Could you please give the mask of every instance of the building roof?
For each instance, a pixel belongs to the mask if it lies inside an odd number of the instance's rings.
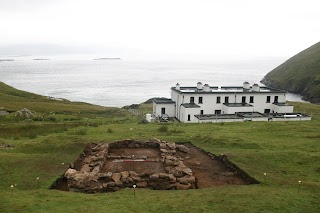
[[[184,106],[186,108],[200,108],[200,106],[194,103],[185,103],[180,105]]]
[[[225,119],[241,119],[243,118],[236,114],[205,114],[201,115],[196,115],[194,116],[200,120],[208,120]]]
[[[175,104],[175,102],[170,99],[166,98],[154,98],[153,101],[157,104]]]
[[[210,87],[210,91],[204,91],[203,89],[199,89],[196,87],[180,87],[180,89],[178,89],[175,87],[171,87],[171,89],[180,93],[184,93],[203,94],[221,94],[232,93],[230,94],[239,93],[286,93],[286,91],[278,89],[270,88],[271,87],[261,86],[259,87],[259,91],[253,91],[251,86],[250,89],[246,89],[241,86],[223,86],[219,87],[217,86],[213,86],[215,87]]]

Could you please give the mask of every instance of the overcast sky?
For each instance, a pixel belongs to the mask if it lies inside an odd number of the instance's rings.
[[[225,56],[289,57],[312,45],[320,40],[320,0],[186,0],[69,0],[0,0],[0,46],[6,46],[26,44],[38,45],[45,44],[64,46],[77,46],[86,47],[92,51],[112,50],[120,54],[134,55],[136,53],[148,55],[196,55],[214,57],[218,55]]]

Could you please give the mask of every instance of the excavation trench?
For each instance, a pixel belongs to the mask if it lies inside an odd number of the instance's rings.
[[[156,140],[144,141],[126,140],[110,143],[87,144],[83,152],[75,162],[71,164],[69,169],[53,184],[51,188],[68,191],[91,193],[102,192],[110,192],[115,191],[135,185],[139,188],[146,188],[158,190],[168,190],[173,189],[182,190],[208,188],[225,185],[238,185],[255,184],[259,182],[228,160],[225,155],[221,155],[217,156],[211,153],[206,152],[190,143],[175,143]]]

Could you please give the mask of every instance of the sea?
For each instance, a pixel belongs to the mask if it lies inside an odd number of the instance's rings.
[[[170,97],[170,88],[179,82],[181,86],[196,86],[197,82],[201,82],[213,86],[241,86],[245,80],[252,84],[257,83],[261,85],[260,81],[266,74],[277,66],[284,62],[285,59],[270,59],[248,60],[221,61],[171,60],[147,60],[113,59],[93,60],[97,58],[88,56],[84,57],[55,57],[15,56],[10,58],[15,60],[4,61],[0,60],[0,81],[18,89],[51,97],[67,99],[73,101],[85,102],[103,106],[122,107],[126,105],[137,104],[144,102],[153,97]],[[292,94],[288,94],[287,99],[291,101],[302,101],[300,96]]]

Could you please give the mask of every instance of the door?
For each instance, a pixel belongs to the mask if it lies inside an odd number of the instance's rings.
[[[161,107],[161,114],[166,114],[166,111],[164,106],[162,109]]]

